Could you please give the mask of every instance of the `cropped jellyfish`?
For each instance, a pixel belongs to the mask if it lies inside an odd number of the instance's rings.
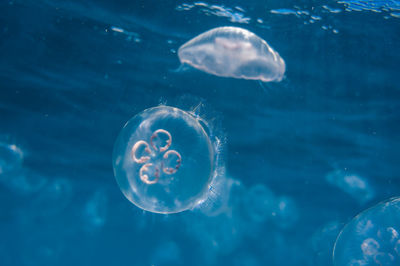
[[[157,213],[176,213],[193,208],[206,197],[212,180],[216,174],[218,158],[218,139],[213,135],[206,121],[195,115],[177,108],[166,106],[160,106],[145,110],[132,118],[125,124],[116,141],[113,153],[113,164],[115,177],[120,188],[126,198],[141,209]]]
[[[334,265],[400,265],[400,197],[396,197],[380,203],[371,208],[364,211],[351,220],[341,231],[336,241],[334,249]]]
[[[243,79],[258,80],[265,82],[275,81],[278,82],[282,80],[285,72],[285,63],[278,53],[271,48],[267,42],[248,30],[237,27],[219,27],[201,34],[182,45],[177,52],[181,63],[190,65],[195,68],[217,76]]]

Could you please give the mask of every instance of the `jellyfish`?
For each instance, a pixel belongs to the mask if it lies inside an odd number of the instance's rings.
[[[108,200],[109,202],[108,196],[103,189],[99,189],[92,194],[84,206],[83,212],[82,216],[85,230],[90,231],[94,231],[99,229],[103,227],[107,221],[108,211]]]
[[[245,213],[252,221],[259,222],[263,222],[271,218],[273,214],[275,208],[276,202],[276,198],[272,191],[268,188],[262,184],[257,184],[250,188],[244,197],[243,201]]]
[[[361,204],[364,204],[373,199],[375,195],[375,192],[373,188],[368,182],[366,178],[355,174],[347,173],[341,170],[336,170],[327,174],[325,178],[327,182],[334,186],[335,186],[351,196]]]
[[[0,140],[0,181],[7,178],[10,173],[20,169],[23,161],[23,153],[21,149],[17,146],[14,144],[6,142],[4,142]]]
[[[21,148],[14,144],[7,141],[2,141],[0,138],[0,183],[1,183],[10,190],[14,192],[22,195],[26,195],[35,193],[41,189],[47,181],[42,175],[35,172],[23,166],[24,158],[24,153]]]
[[[325,266],[332,265],[332,252],[335,241],[338,234],[342,228],[343,224],[335,220],[327,223],[322,226],[315,231],[310,240],[312,248],[313,260],[313,265],[320,266]]]
[[[226,256],[238,249],[246,235],[248,228],[240,216],[223,213],[213,217],[194,212],[185,216],[184,219],[185,227],[187,231],[186,233],[190,239],[193,239],[198,247],[197,252],[199,252],[198,257],[202,258],[199,265],[215,265],[217,257],[221,255]]]
[[[299,207],[298,207],[296,202],[293,198],[286,196],[281,196],[277,198],[276,203],[275,210],[273,214],[273,223],[279,228],[283,230],[291,229],[295,226],[299,219]]]
[[[334,248],[334,265],[400,265],[400,197],[396,197],[380,203],[373,207],[364,211],[351,220],[342,230],[337,238]]]
[[[38,192],[36,196],[29,202],[29,208],[35,211],[33,215],[35,217],[44,217],[55,216],[63,212],[70,204],[73,198],[74,189],[71,180],[61,177],[57,177],[51,180],[47,180]]]
[[[217,76],[243,79],[258,80],[265,82],[275,81],[278,82],[282,80],[285,72],[285,63],[278,53],[271,48],[266,41],[249,31],[238,27],[219,27],[208,31],[192,39],[181,46],[178,51],[178,55],[181,63],[190,65],[198,69]]]
[[[147,109],[135,116],[127,122],[121,131],[114,146],[113,157],[113,165],[115,177],[120,188],[127,199],[140,208],[147,211],[164,214],[181,212],[193,208],[206,197],[212,180],[216,174],[218,151],[218,140],[212,136],[210,128],[206,122],[193,114],[174,107],[164,106]]]

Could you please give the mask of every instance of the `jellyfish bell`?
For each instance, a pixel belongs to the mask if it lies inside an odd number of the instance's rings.
[[[195,68],[216,76],[255,80],[266,82],[274,81],[279,82],[284,77],[285,69],[285,63],[278,53],[271,48],[266,41],[249,31],[238,27],[219,27],[201,34],[182,45],[177,52],[181,63],[190,65]]]
[[[400,265],[400,253],[398,248],[400,247],[400,198],[396,197],[382,202],[362,212],[351,220],[342,230],[339,234],[335,243],[333,256],[335,265]]]
[[[219,159],[219,140],[214,136],[207,123],[193,113],[169,106],[160,106],[147,109],[130,119],[122,129],[115,143],[113,154],[113,161],[114,173],[118,184],[126,198],[141,209],[156,213],[161,213],[165,214],[181,212],[193,208],[206,197],[211,183],[217,172]]]

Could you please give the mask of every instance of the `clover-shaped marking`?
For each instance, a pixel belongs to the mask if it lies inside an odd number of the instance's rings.
[[[133,161],[139,164],[143,164],[140,169],[139,172],[140,179],[147,184],[153,184],[157,183],[162,172],[167,175],[171,175],[177,172],[180,167],[182,158],[178,151],[172,150],[168,150],[172,143],[172,138],[170,133],[163,129],[155,130],[150,138],[150,144],[144,140],[140,140],[135,143],[132,148],[132,157]],[[141,153],[141,155],[138,159],[137,153]],[[166,143],[161,147],[162,142]],[[161,162],[157,161],[161,158]]]

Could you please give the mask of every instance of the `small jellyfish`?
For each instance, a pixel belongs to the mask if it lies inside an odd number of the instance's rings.
[[[30,208],[35,211],[34,215],[43,216],[51,216],[56,215],[64,211],[72,201],[73,187],[71,181],[67,179],[63,178],[56,178],[46,181],[43,187],[36,193],[34,198],[30,202]]]
[[[271,48],[266,41],[249,31],[238,27],[219,27],[203,33],[182,45],[177,52],[181,63],[190,65],[198,69],[217,76],[243,79],[258,80],[265,82],[275,81],[278,82],[282,80],[285,72],[285,63],[278,53]]]
[[[363,204],[373,199],[375,195],[375,190],[371,187],[366,178],[355,174],[347,173],[341,170],[336,170],[331,172],[326,175],[326,181],[332,185],[337,187],[348,194],[356,200],[361,204]]]
[[[257,184],[249,189],[243,199],[244,210],[246,214],[251,221],[258,222],[263,222],[271,218],[273,214],[275,208],[276,202],[276,198],[272,191],[270,191],[267,187],[262,184]]]
[[[274,210],[273,217],[273,223],[279,228],[284,230],[293,228],[296,223],[298,222],[299,218],[299,210],[297,204],[293,198],[285,196],[280,196],[276,201],[275,212]]]
[[[332,265],[332,253],[334,244],[336,240],[338,234],[342,228],[342,224],[337,221],[331,221],[316,230],[311,238],[311,242],[313,257],[313,265],[320,266],[328,266]]]
[[[89,199],[84,206],[83,215],[84,222],[84,226],[87,231],[94,231],[101,228],[105,225],[107,219],[108,209],[108,196],[104,190],[100,189],[95,192]]]
[[[211,217],[193,212],[192,215],[185,216],[185,223],[188,237],[196,242],[196,246],[198,246],[199,257],[203,260],[199,265],[215,265],[216,258],[221,255],[224,256],[228,255],[238,248],[242,243],[247,231],[247,225],[239,216],[229,215],[225,213]]]
[[[22,195],[26,195],[33,194],[41,190],[48,182],[46,178],[40,174],[32,171],[25,168],[22,169],[13,175],[4,185],[10,190],[18,194]]]
[[[334,265],[400,265],[400,235],[400,197],[392,198],[364,211],[351,220],[342,230],[337,238],[334,249]]]
[[[217,141],[209,135],[210,131],[206,122],[192,114],[174,107],[161,106],[148,109],[130,119],[123,128],[116,141],[113,153],[113,161],[114,173],[119,186],[126,198],[140,208],[154,213],[175,213],[190,209],[203,200],[207,193],[211,182],[215,175],[217,156]]]
[[[0,181],[3,179],[7,178],[10,173],[20,169],[22,164],[23,158],[23,153],[21,149],[17,146],[14,144],[6,142],[0,141]]]

